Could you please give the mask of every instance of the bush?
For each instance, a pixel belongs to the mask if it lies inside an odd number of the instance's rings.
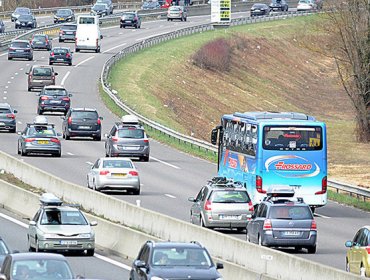
[[[231,55],[232,49],[228,41],[222,38],[210,42],[201,47],[193,56],[193,63],[200,68],[205,69],[224,72],[230,70],[231,59]]]

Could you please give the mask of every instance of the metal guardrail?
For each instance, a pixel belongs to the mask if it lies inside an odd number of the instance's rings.
[[[359,200],[362,198],[364,202],[365,202],[370,199],[370,189],[365,188],[361,187],[355,185],[347,184],[341,182],[330,180],[328,183],[329,187],[335,189],[338,194],[340,191],[348,193],[350,196],[354,196],[358,198]]]

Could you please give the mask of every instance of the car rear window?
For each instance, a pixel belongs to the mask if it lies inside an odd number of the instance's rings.
[[[311,210],[310,210],[308,206],[307,207],[299,206],[289,206],[285,205],[281,206],[282,205],[278,206],[272,206],[270,210],[270,218],[273,219],[278,219],[299,220],[309,220],[313,219]]]
[[[72,118],[75,119],[91,119],[93,120],[98,119],[98,115],[97,112],[91,111],[73,111],[71,115]]]
[[[122,160],[105,160],[104,159],[102,168],[133,168],[133,166],[131,162],[130,161]]]
[[[43,91],[42,95],[53,96],[65,96],[67,95],[67,91],[64,89],[47,89]]]
[[[54,54],[66,54],[68,51],[68,49],[65,49],[59,48],[57,49],[53,49]]]
[[[26,42],[13,42],[10,46],[10,47],[15,48],[30,48],[30,45]]]
[[[144,138],[144,132],[142,129],[132,128],[124,128],[126,129],[122,129],[118,130],[118,137],[121,138],[128,138],[139,139]]]
[[[46,41],[46,37],[41,35],[37,35],[39,36],[35,36],[34,35],[33,40],[38,41]]]
[[[34,68],[33,71],[33,76],[51,76],[52,74],[52,72],[50,68]]]
[[[67,15],[71,14],[71,11],[69,10],[58,10],[57,13],[57,15]]]
[[[133,14],[123,14],[123,17],[126,18],[130,19],[134,18],[135,15]]]
[[[29,131],[28,132],[28,136],[49,137],[53,137],[56,136],[55,130],[51,127],[53,126],[46,126],[37,125],[30,127]]]
[[[65,25],[60,28],[63,30],[77,30],[77,25]]]
[[[182,9],[178,7],[171,7],[170,10],[173,11],[179,11]]]
[[[6,114],[11,113],[11,110],[8,108],[0,108],[0,114]]]
[[[212,192],[210,199],[213,203],[249,203],[250,199],[246,191],[234,190],[218,190]]]

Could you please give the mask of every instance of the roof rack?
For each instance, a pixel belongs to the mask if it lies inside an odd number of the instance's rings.
[[[190,242],[190,243],[195,244],[201,247],[203,247],[203,246],[199,241],[195,241],[193,240],[191,241]]]
[[[57,197],[54,194],[50,193],[44,193],[40,198],[39,200],[42,207],[47,206],[61,206],[63,202]]]
[[[304,201],[302,197],[294,197],[295,193],[294,189],[291,187],[287,187],[283,186],[285,187],[275,187],[271,188],[267,191],[266,196],[263,201],[269,201],[282,203],[289,202],[295,202],[304,203]]]
[[[238,112],[234,113],[234,116],[246,119],[254,120],[273,119],[281,119],[300,120],[310,120],[314,121],[316,119],[312,116],[310,116],[302,113],[292,112],[283,112],[267,111],[265,112],[248,112],[242,113]]]
[[[214,186],[225,187],[234,187],[237,185],[243,186],[243,184],[242,183],[238,181],[233,181],[235,180],[224,177],[216,177],[218,176],[214,177],[210,180],[209,179],[208,184],[210,184]]]

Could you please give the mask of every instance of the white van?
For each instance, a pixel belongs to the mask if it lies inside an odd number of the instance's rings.
[[[81,50],[95,50],[96,53],[100,52],[101,40],[103,37],[101,34],[99,26],[99,17],[96,15],[79,15],[77,21],[76,39],[75,44],[75,51],[78,52]]]

